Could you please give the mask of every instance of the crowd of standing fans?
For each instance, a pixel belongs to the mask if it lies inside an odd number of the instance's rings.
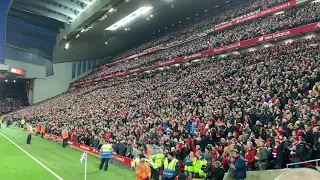
[[[104,81],[99,89],[83,91],[76,90],[68,92],[40,103],[8,114],[7,119],[25,119],[41,123],[45,128],[45,132],[60,136],[63,129],[70,133],[70,139],[99,149],[105,140],[113,143],[114,150],[117,154],[131,158],[137,158],[154,144],[180,161],[179,168],[189,176],[193,176],[189,163],[198,159],[206,161],[215,171],[214,176],[229,171],[238,179],[246,179],[246,171],[273,169],[280,169],[291,163],[296,163],[320,158],[320,43],[320,38],[315,36],[308,39],[299,39],[289,43],[276,45],[252,51],[247,51],[185,64],[147,73],[140,73],[135,76],[121,77]],[[264,33],[268,33],[305,24],[319,20],[319,3],[313,3],[289,10],[279,15],[262,18],[214,35],[189,42],[180,46],[140,58],[137,62],[147,63],[156,59],[170,58],[188,54],[203,48],[213,47],[217,44],[227,44],[235,41],[259,36]],[[305,164],[294,164],[289,167],[311,166],[313,162]],[[255,1],[278,3],[284,1]]]
[[[190,55],[207,49],[220,47],[240,41],[249,39],[284,30],[319,21],[320,19],[320,2],[307,4],[297,8],[289,10],[279,14],[262,18],[242,24],[229,30],[221,31],[208,36],[202,37],[174,47],[159,51],[153,54],[140,57],[140,58],[130,60],[117,64],[96,72],[84,78],[85,79],[90,79],[99,77],[105,75],[109,75],[114,73],[132,69],[134,68],[141,67],[145,68],[153,66],[155,62],[169,60],[178,57]]]
[[[16,89],[21,90],[19,86],[17,89],[17,87],[13,85],[9,85],[9,83],[3,82],[1,82],[0,85],[0,117],[2,113],[3,114],[6,114],[17,110],[21,108],[22,107],[26,106],[29,104],[28,101],[26,94],[24,92],[18,91]]]
[[[85,93],[77,91],[70,92],[30,107],[9,114],[9,118],[24,118],[41,122],[48,133],[60,135],[62,129],[67,129],[71,135],[71,140],[83,143],[90,146],[97,147],[105,140],[111,141],[114,145],[115,152],[126,157],[135,158],[151,144],[156,143],[166,152],[174,152],[176,157],[182,164],[191,152],[195,154],[195,158],[201,158],[203,152],[205,160],[212,163],[216,161],[220,162],[225,171],[235,172],[235,176],[244,176],[243,172],[237,172],[237,166],[243,156],[247,170],[259,170],[283,168],[287,164],[320,158],[320,134],[319,130],[320,122],[320,76],[319,62],[320,54],[319,37],[308,39],[296,40],[291,43],[279,45],[250,52],[245,51],[224,57],[189,64],[160,71],[141,74],[137,76],[119,78],[105,83],[103,88]]]

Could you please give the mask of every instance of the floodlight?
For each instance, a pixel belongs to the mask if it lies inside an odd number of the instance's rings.
[[[68,49],[70,45],[70,43],[68,41],[65,46],[65,49]]]
[[[121,27],[137,18],[142,15],[146,13],[152,9],[154,7],[142,7],[138,9],[132,13],[128,15],[124,18],[115,23],[109,27],[104,30],[107,30],[114,31],[118,29],[120,27]]]

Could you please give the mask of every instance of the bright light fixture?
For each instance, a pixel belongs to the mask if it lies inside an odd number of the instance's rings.
[[[152,9],[154,7],[142,7],[138,9],[132,13],[128,15],[124,18],[115,23],[109,27],[104,30],[108,30],[112,31],[116,30],[120,27],[132,21],[142,15],[146,13]]]
[[[16,83],[16,80],[13,80],[14,83]]]
[[[68,41],[65,46],[65,49],[68,49],[70,45],[70,43]]]
[[[8,82],[7,78],[5,81],[6,82]]]

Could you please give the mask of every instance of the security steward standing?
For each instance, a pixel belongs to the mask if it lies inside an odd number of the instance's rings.
[[[136,176],[136,180],[150,180],[151,176],[151,170],[148,162],[146,162],[146,159],[144,155],[142,153],[139,157],[140,161],[135,167]]]
[[[173,180],[179,175],[180,171],[180,167],[179,162],[174,156],[174,152],[168,152],[167,154],[167,158],[164,159],[163,168],[163,180]]]
[[[100,150],[101,162],[99,167],[99,171],[100,169],[101,171],[104,166],[104,171],[107,171],[108,169],[108,167],[109,161],[112,156],[112,151],[113,153],[112,146],[110,143],[106,143],[104,144],[103,144]]]
[[[163,163],[165,157],[161,149],[158,145],[158,143],[156,143],[153,151],[154,153],[155,154],[149,157],[150,161],[151,168],[151,172],[153,180],[159,180],[159,176],[161,167],[162,167]]]
[[[137,155],[139,156],[133,160],[132,159],[131,165],[131,167],[134,171],[136,166],[140,161],[140,155],[144,154],[143,153],[142,151],[138,151]],[[146,161],[147,162],[150,164],[150,162],[147,158]]]
[[[33,133],[33,128],[30,124],[27,128],[28,132],[27,140],[27,144],[31,144],[31,138],[32,140],[31,136]]]
[[[63,140],[62,145],[64,149],[67,145],[68,139],[69,136],[67,131],[66,130],[62,130],[62,138]]]
[[[204,159],[205,155],[203,153],[199,152],[196,153],[197,158],[193,161],[194,173],[194,177],[199,178],[204,178],[206,177],[206,173],[204,172],[204,169],[208,168],[207,167],[207,161]]]

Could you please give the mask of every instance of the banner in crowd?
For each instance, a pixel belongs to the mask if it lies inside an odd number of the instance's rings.
[[[292,0],[292,1],[281,4],[264,10],[258,12],[253,14],[251,14],[247,16],[232,20],[232,21],[220,24],[214,27],[213,26],[213,31],[216,31],[227,28],[228,27],[233,26],[240,23],[254,19],[268,14],[277,12],[277,11],[285,9],[296,5],[296,0]]]
[[[68,141],[68,144],[73,147],[80,149],[84,151],[87,151],[93,154],[98,155],[99,155],[99,151],[95,148],[85,145],[76,142],[70,141]],[[114,158],[126,165],[131,166],[132,159],[113,153],[113,158]],[[44,136],[45,138],[53,140],[58,142],[62,142],[63,140],[62,138],[54,135],[49,134],[45,134]]]
[[[228,45],[227,45],[217,48],[206,50],[201,52],[186,56],[182,57],[178,57],[167,61],[161,62],[156,63],[156,66],[163,66],[168,65],[173,63],[177,63],[186,60],[204,56],[219,52],[225,51],[230,49],[234,49],[239,47],[243,47],[259,43],[266,41],[275,40],[278,38],[284,38],[282,37],[298,34],[304,32],[315,30],[320,28],[320,22],[316,22],[318,23],[314,23],[306,25],[305,25],[290,29],[270,34],[247,40],[241,41]]]
[[[138,67],[138,68],[133,69],[120,72],[113,74],[103,76],[96,78],[86,80],[76,83],[71,84],[71,86],[76,86],[85,84],[89,84],[89,83],[102,80],[112,78],[110,77],[115,77],[129,74],[141,71],[144,69],[142,67]]]

